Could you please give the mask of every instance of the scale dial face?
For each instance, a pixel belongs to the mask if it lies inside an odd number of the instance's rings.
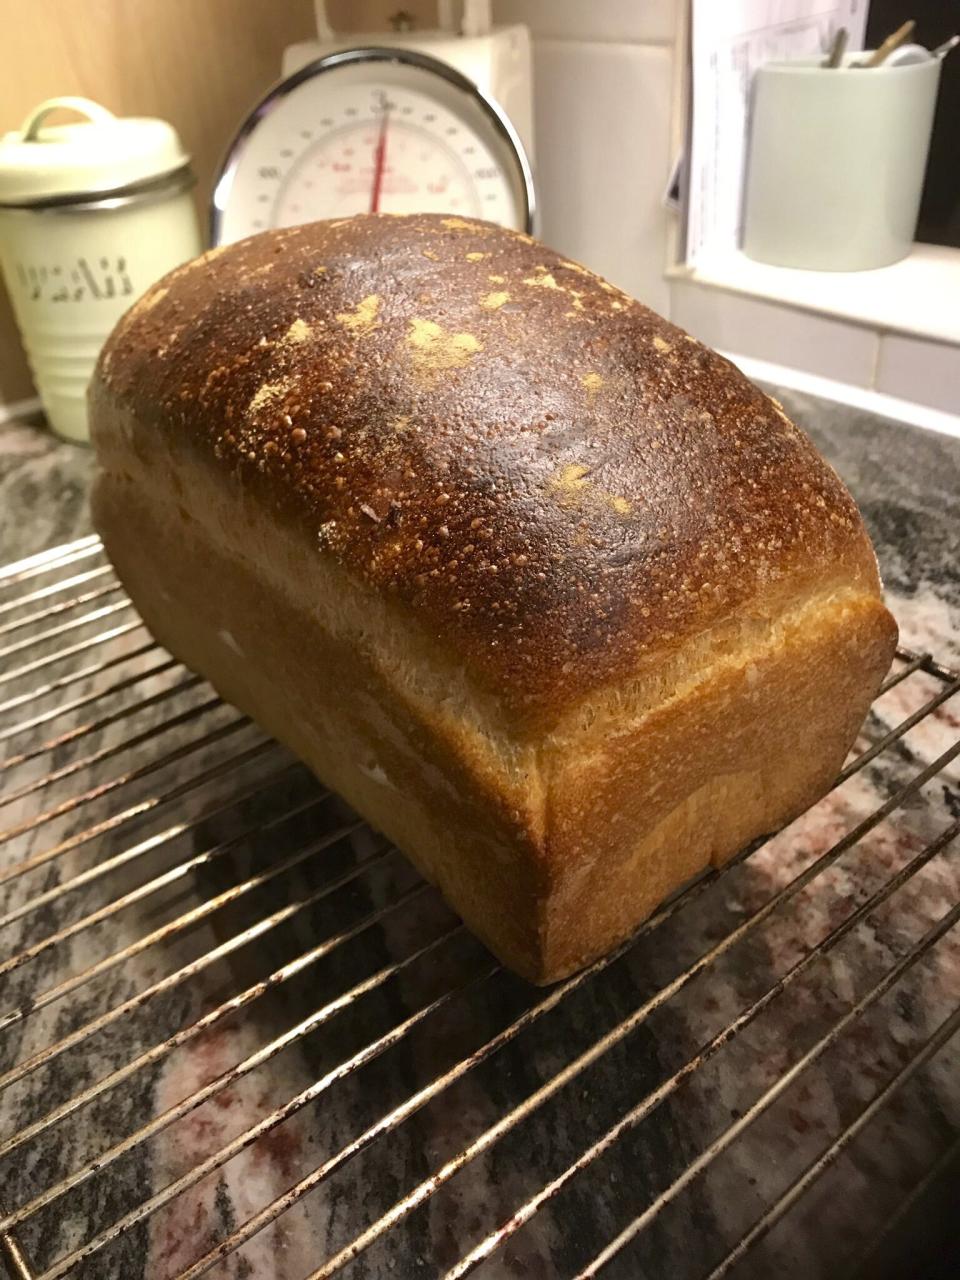
[[[230,151],[214,193],[214,243],[231,242],[266,229],[367,212],[440,212],[479,218],[528,231],[532,216],[532,187],[525,155],[510,125],[467,79],[440,61],[404,50],[357,50],[321,59],[277,86],[247,119]]]

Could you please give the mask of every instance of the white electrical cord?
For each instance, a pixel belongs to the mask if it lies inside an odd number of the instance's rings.
[[[334,34],[327,15],[325,0],[314,0],[315,17],[318,40],[322,43],[332,43],[334,39]]]

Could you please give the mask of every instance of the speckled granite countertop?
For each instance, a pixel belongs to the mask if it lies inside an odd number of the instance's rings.
[[[219,1280],[305,1280],[376,1219],[539,1088],[543,1103],[473,1158],[344,1265],[348,1278],[438,1278],[643,1100],[639,1120],[476,1266],[484,1280],[571,1278],[652,1203],[660,1210],[600,1273],[609,1280],[685,1280],[704,1275],[960,1002],[960,928],[952,932],[681,1191],[656,1199],[960,899],[960,856],[946,848],[684,1081],[663,1091],[673,1074],[960,815],[960,769],[955,761],[735,945],[721,941],[958,738],[960,707],[951,699],[770,842],[482,1060],[470,1056],[546,995],[501,972],[399,858],[380,859],[370,833],[342,834],[347,816],[296,764],[171,663],[134,627],[115,641],[145,673],[136,688],[154,702],[83,737],[83,768],[71,742],[32,759],[50,728],[18,726],[15,784],[0,819],[0,1166],[0,1209],[20,1208],[69,1173],[72,1185],[14,1228],[36,1271],[59,1277],[58,1260],[130,1214],[124,1230],[69,1274],[88,1280],[173,1280],[206,1254],[204,1274]],[[903,643],[960,668],[960,442],[784,391],[776,394],[849,484],[869,524]],[[730,1274],[758,1279],[832,1280],[846,1274],[907,1193],[960,1135],[960,1039],[955,1035]],[[0,563],[87,534],[91,456],[26,425],[0,425]],[[922,1239],[935,1234],[938,1252],[922,1274],[946,1262],[953,1222],[941,1177],[918,1211],[860,1274],[890,1280],[914,1274]],[[331,1006],[313,1029],[189,1108],[182,1100],[359,983],[368,985],[346,1013]],[[879,699],[857,747],[876,742],[941,687],[920,671]],[[324,1161],[329,1167],[311,1194],[223,1259],[209,1251]],[[426,1082],[453,1070],[449,1085],[368,1148],[358,1137]],[[224,1017],[216,1009],[318,945],[318,954],[270,995]],[[345,1074],[341,1065],[407,1017],[411,1030],[374,1060]],[[205,788],[203,806],[191,786],[202,771],[244,750],[247,761]],[[299,1096],[302,1104],[255,1141],[243,1135],[271,1109]],[[554,1091],[556,1075],[607,1034],[610,1046]],[[192,872],[139,897],[141,884],[194,857]],[[678,986],[676,976],[712,947],[722,952],[706,972]],[[234,950],[232,940],[268,913],[282,922]],[[195,1181],[190,1170],[231,1142],[232,1156]],[[53,767],[64,776],[44,793],[42,814],[30,785]],[[298,842],[324,840],[323,856],[299,862]],[[32,943],[37,954],[13,970],[4,959]],[[28,1071],[22,1064],[53,1042],[57,1055]],[[151,1132],[139,1143],[111,1148],[148,1121]],[[176,806],[148,807],[164,789],[176,789]],[[414,895],[401,913],[384,909],[400,893]],[[160,1197],[149,1220],[136,1215],[147,1196]],[[111,858],[118,866],[106,883],[96,873]],[[33,1136],[11,1144],[10,1133],[29,1124]],[[34,689],[35,670],[11,688]],[[167,926],[196,911],[189,928]]]

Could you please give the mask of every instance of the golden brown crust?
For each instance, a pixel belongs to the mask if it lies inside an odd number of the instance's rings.
[[[283,588],[289,567],[301,566],[306,554],[278,529],[261,528],[258,540],[266,567],[218,546],[199,522],[192,526],[189,541],[165,493],[154,493],[145,505],[140,498],[142,476],[130,484],[101,473],[92,492],[95,520],[118,572],[154,636],[192,668],[205,674],[224,698],[255,718],[262,728],[291,748],[320,778],[409,856],[478,934],[511,967],[532,977],[541,970],[539,923],[548,892],[547,878],[536,852],[541,836],[534,819],[505,783],[501,760],[499,776],[477,767],[476,746],[467,732],[452,736],[431,714],[419,714],[402,682],[388,680],[368,652],[336,635],[312,611]]]
[[[191,449],[372,585],[401,601],[511,704],[564,705],[631,670],[650,647],[661,651],[783,582],[792,593],[841,568],[867,582],[876,571],[856,508],[838,478],[776,406],[729,363],[592,274],[523,236],[483,223],[425,215],[399,218],[374,216],[271,232],[216,251],[165,278],[121,323],[102,355],[93,395],[107,398],[131,411],[138,432],[163,433],[173,454]]]
[[[615,730],[595,724],[564,748],[540,744],[520,762],[527,776],[518,780],[502,747],[475,733],[466,717],[448,722],[432,699],[412,697],[417,669],[414,654],[399,672],[383,666],[380,646],[365,648],[337,632],[296,586],[309,574],[310,549],[254,511],[236,544],[217,540],[222,523],[189,518],[171,485],[151,484],[151,468],[128,456],[129,479],[120,467],[100,473],[94,489],[94,518],[123,581],[156,637],[285,744],[411,858],[501,960],[535,982],[555,981],[613,947],[681,883],[817,800],[835,776],[891,656],[896,630],[879,599],[852,591],[803,603],[754,644],[704,666],[686,687],[639,718],[623,717]],[[196,512],[221,504],[236,521],[244,514],[241,494],[228,488],[219,497],[206,478],[185,466],[181,475]],[[335,610],[351,587],[324,581]],[[378,612],[374,597],[366,592],[372,620]]]
[[[758,644],[706,666],[696,681],[633,724],[627,719],[617,731],[584,735],[578,751],[570,750],[549,761],[550,809],[544,853],[550,882],[543,913],[538,961],[547,979],[573,971],[620,940],[685,881],[712,865],[717,867],[756,837],[774,831],[821,798],[834,781],[880,683],[889,668],[896,641],[896,626],[880,600],[862,594],[838,592],[834,598],[818,598],[785,615]]]

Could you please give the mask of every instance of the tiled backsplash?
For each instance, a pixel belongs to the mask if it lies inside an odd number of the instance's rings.
[[[669,311],[669,283],[665,277],[670,216],[662,202],[675,154],[673,110],[680,0],[650,0],[649,4],[621,0],[494,0],[495,20],[527,22],[533,36],[537,183],[540,199],[540,234],[547,243],[584,263],[662,313]]]
[[[960,414],[960,346],[921,339],[899,334],[887,334],[880,337],[874,386],[879,391],[905,399],[915,400],[953,414]]]
[[[552,246],[587,265],[662,313],[669,309],[669,287],[664,274],[668,215],[661,202],[670,167],[669,120],[672,70],[670,49],[662,46],[577,42],[542,38],[534,43],[535,123],[537,142],[537,176],[541,214],[540,235]]]
[[[671,287],[670,318],[715,349],[745,354],[775,364],[804,369],[836,381],[867,387],[872,386],[878,339],[873,331],[824,315],[783,307],[778,303],[708,287],[693,281],[675,280]]]
[[[678,275],[671,281],[669,317],[711,346],[888,396],[947,413],[960,415],[960,343],[947,340],[932,328],[926,335],[893,330],[885,318],[850,317],[830,306],[801,305],[773,297],[752,295],[748,288],[733,282],[726,286]],[[948,291],[954,271],[945,268],[942,289]],[[915,286],[924,289],[937,287],[928,282]]]

